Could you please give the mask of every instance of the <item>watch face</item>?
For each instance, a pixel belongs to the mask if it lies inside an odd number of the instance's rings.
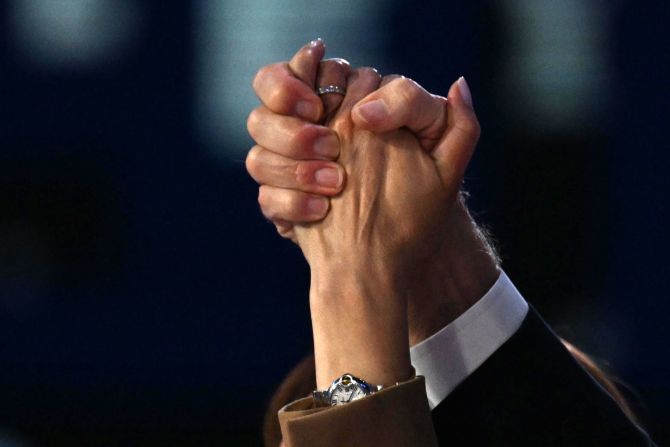
[[[371,393],[369,387],[365,382],[355,378],[355,377],[349,375],[345,375],[336,383],[334,385],[330,394],[330,405],[338,405],[348,403],[366,396]]]

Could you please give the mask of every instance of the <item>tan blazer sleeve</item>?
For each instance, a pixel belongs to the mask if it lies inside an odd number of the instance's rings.
[[[382,390],[372,395],[345,405],[315,409],[311,397],[298,400],[283,407],[279,412],[279,418],[283,439],[286,447],[369,447],[375,446],[400,447],[438,447],[426,394],[424,378],[420,376],[411,380]]]

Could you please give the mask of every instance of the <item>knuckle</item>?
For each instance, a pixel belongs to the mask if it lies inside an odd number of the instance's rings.
[[[412,88],[412,87],[414,83],[411,79],[404,76],[400,76],[394,81],[394,85],[396,89],[403,90],[403,91]]]
[[[272,197],[268,188],[262,186],[259,188],[258,199],[258,203],[260,207],[262,214],[267,218],[271,220],[277,217],[277,212],[274,201],[273,202]]]
[[[398,74],[389,74],[391,75],[386,75],[382,77],[382,85],[387,85],[392,83],[399,79],[403,78],[404,77]]]
[[[255,139],[255,135],[257,135],[256,131],[259,127],[261,114],[260,107],[252,110],[247,119],[247,130],[250,136]]]
[[[321,76],[327,75],[331,73],[338,75],[345,75],[350,72],[351,68],[349,62],[344,59],[338,58],[332,59],[327,59],[321,62],[319,70]]]
[[[351,65],[349,61],[343,58],[330,58],[323,62],[328,62],[332,63],[337,66],[346,70],[350,69]]]
[[[305,100],[304,92],[302,92],[300,88],[304,88],[302,83],[292,78],[284,77],[281,82],[276,83],[267,95],[268,101],[266,105],[272,112],[286,115],[295,116],[295,107],[298,101]]]
[[[274,223],[277,231],[280,236],[286,238],[291,239],[293,236],[292,232],[293,226],[290,222],[284,219],[277,219],[272,223]]]
[[[258,201],[262,214],[268,219],[274,222],[285,220],[295,221],[303,219],[304,198],[304,194],[295,191],[279,189],[272,189],[262,186],[259,189]]]
[[[258,191],[257,201],[259,205],[264,211],[267,206],[268,202],[268,196],[266,188],[265,188],[261,186]]]
[[[481,126],[478,120],[475,117],[474,121],[473,132],[475,135],[476,139],[480,139],[479,138],[481,135]]]
[[[470,116],[465,119],[459,124],[459,128],[464,132],[469,135],[475,140],[477,140],[481,133],[481,128],[479,122],[475,116]]]
[[[259,156],[263,149],[259,146],[253,146],[249,151],[246,157],[245,162],[245,166],[247,170],[252,176],[258,172],[259,166]]]
[[[401,96],[407,103],[412,104],[418,101],[421,97],[423,93],[423,89],[414,81],[406,77],[402,77],[397,80],[396,88]]]
[[[298,185],[303,186],[310,184],[312,180],[313,176],[313,167],[311,163],[307,162],[295,162],[291,168],[295,181]]]
[[[349,73],[351,70],[351,66],[349,62],[343,59],[335,59],[334,62],[333,67],[333,71],[338,75],[342,77],[346,77]]]
[[[252,81],[252,88],[256,91],[258,91],[259,85],[268,77],[272,70],[273,65],[266,65],[259,69],[256,73]]]
[[[371,67],[361,67],[356,70],[359,75],[359,76],[363,77],[376,78],[381,79],[381,76],[379,72],[375,68]]]
[[[317,136],[317,130],[314,126],[308,125],[302,125],[290,136],[290,146],[294,156],[299,156],[306,155],[309,151],[310,146],[312,145]]]
[[[468,119],[460,122],[455,125],[456,130],[460,131],[464,136],[474,144],[478,142],[481,134],[481,130],[478,121],[475,119]]]
[[[271,109],[277,112],[286,112],[289,108],[287,102],[289,96],[286,89],[279,86],[275,86],[272,90],[268,92],[267,102]]]

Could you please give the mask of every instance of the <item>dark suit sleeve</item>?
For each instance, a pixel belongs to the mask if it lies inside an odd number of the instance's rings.
[[[440,446],[646,446],[653,445],[646,433],[629,420],[610,396],[574,359],[557,337],[536,312],[531,308],[521,327],[513,336],[441,403],[431,412]]]

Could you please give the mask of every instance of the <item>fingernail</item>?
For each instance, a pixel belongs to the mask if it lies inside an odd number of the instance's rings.
[[[471,94],[470,89],[467,82],[463,76],[462,76],[457,80],[459,92],[461,96],[465,103],[466,103],[471,107],[473,107],[472,97]]]
[[[303,101],[298,102],[295,107],[295,111],[298,116],[302,118],[306,119],[310,121],[315,120],[318,112],[315,105],[308,101]]]
[[[322,186],[329,187],[336,187],[340,186],[342,179],[339,170],[334,168],[323,168],[315,171],[315,179],[318,184]]]
[[[319,216],[323,215],[326,212],[328,205],[326,198],[312,197],[308,199],[307,206],[309,213]]]
[[[318,38],[314,40],[312,40],[309,44],[309,46],[314,47],[321,45],[324,43],[322,38]]]
[[[337,157],[339,153],[339,140],[335,135],[329,134],[329,135],[316,139],[313,146],[314,151],[317,155],[331,159],[333,159]]]
[[[381,100],[373,100],[371,101],[356,107],[356,113],[364,120],[368,122],[377,122],[381,121],[387,117],[389,113],[387,105]]]

